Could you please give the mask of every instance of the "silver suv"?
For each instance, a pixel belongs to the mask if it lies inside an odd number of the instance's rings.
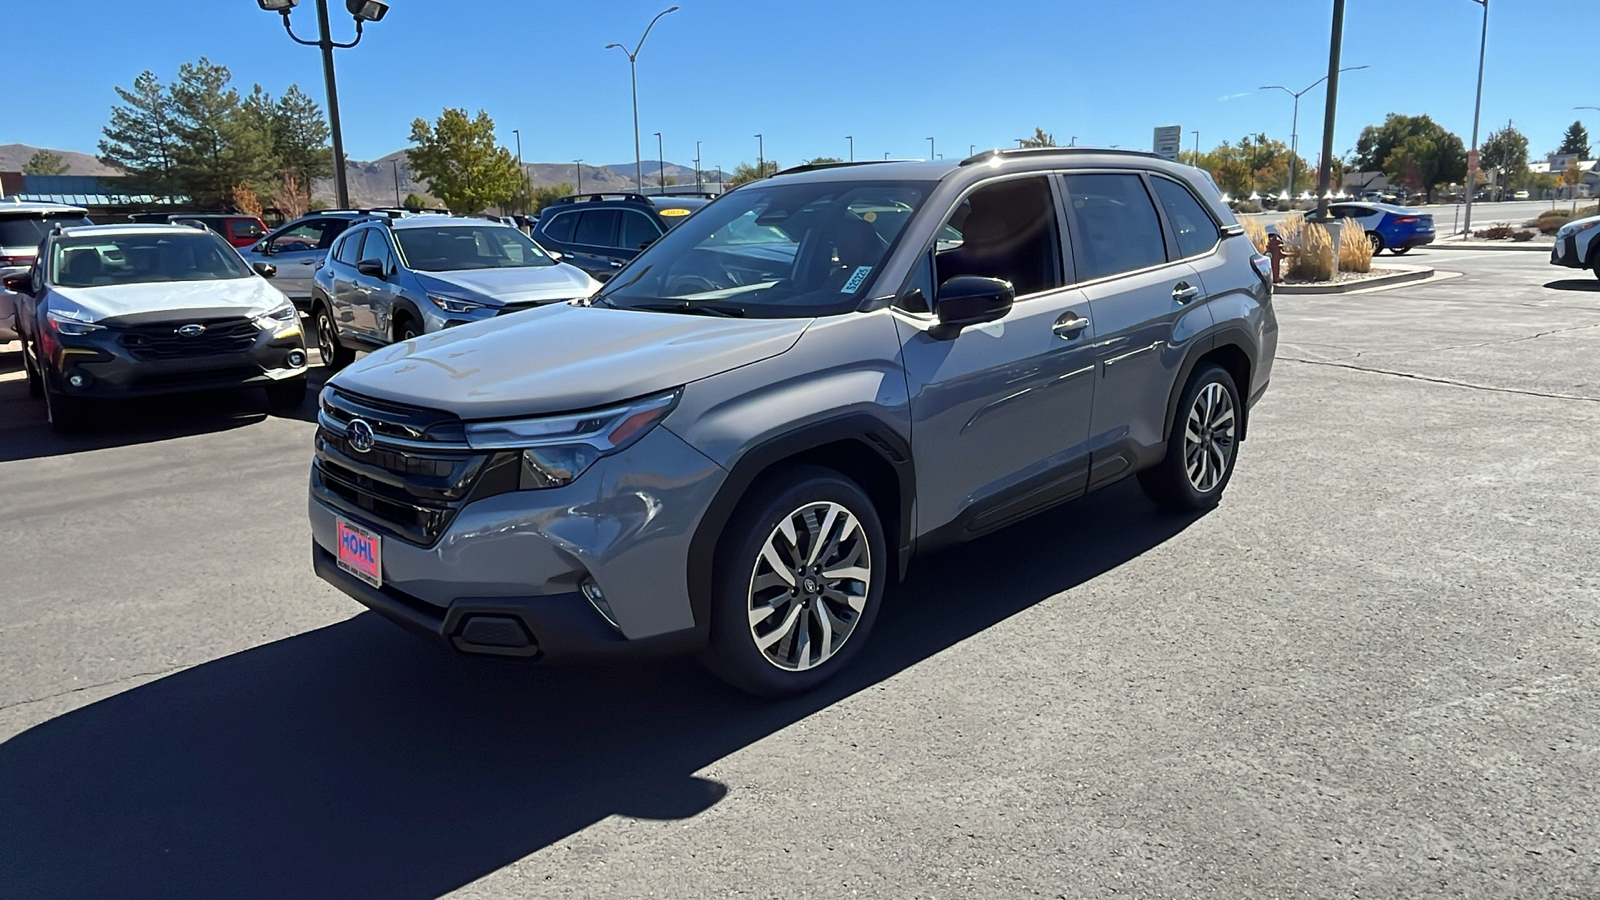
[[[902,576],[913,555],[994,530],[1132,474],[1159,506],[1192,510],[1214,506],[1228,485],[1253,404],[1266,390],[1277,337],[1268,270],[1204,174],[1145,154],[1053,149],[988,153],[965,160],[807,166],[729,192],[659,239],[591,298],[425,336],[378,351],[336,376],[322,393],[309,505],[318,574],[392,620],[461,652],[545,660],[698,650],[721,677],[750,692],[772,696],[812,689],[863,651],[887,586]]]

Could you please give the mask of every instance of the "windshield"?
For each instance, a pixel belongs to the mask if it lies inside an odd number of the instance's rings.
[[[50,281],[62,287],[87,287],[130,284],[245,278],[255,275],[234,249],[213,233],[199,231],[192,233],[105,234],[64,237],[53,244],[50,262]]]
[[[616,307],[771,317],[832,315],[856,309],[907,222],[932,190],[933,183],[851,181],[747,186],[717,199],[653,244],[598,297],[598,302]]]
[[[80,213],[13,216],[0,215],[0,247],[17,248],[23,247],[37,248],[44,238],[56,224],[71,226],[88,225],[92,223]]]
[[[556,263],[539,246],[517,229],[505,226],[484,224],[480,225],[446,225],[395,229],[394,234],[407,266],[414,270],[435,272],[479,269],[550,266]]]

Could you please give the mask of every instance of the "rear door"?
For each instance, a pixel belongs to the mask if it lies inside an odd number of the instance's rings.
[[[397,295],[396,280],[396,258],[385,227],[376,226],[365,229],[360,261],[377,261],[382,267],[382,276],[367,275],[356,271],[353,275],[358,301],[357,320],[362,331],[374,342],[387,343]]]
[[[1066,174],[1060,177],[1068,199],[1073,251],[1081,288],[1089,299],[1096,330],[1099,373],[1091,428],[1094,451],[1090,487],[1115,479],[1163,452],[1168,397],[1195,336],[1211,326],[1210,313],[1203,302],[1204,288],[1194,267],[1180,258],[1174,239],[1171,248],[1145,174],[1125,170]]]
[[[341,333],[364,337],[367,333],[363,320],[364,299],[359,293],[355,267],[360,258],[365,230],[356,230],[339,238],[325,264],[331,284],[331,310]]]
[[[572,262],[599,280],[607,280],[623,263],[615,257],[621,216],[621,211],[615,208],[587,209],[579,211],[572,242],[573,256]]]

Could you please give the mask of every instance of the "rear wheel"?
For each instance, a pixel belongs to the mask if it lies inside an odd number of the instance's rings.
[[[1232,376],[1220,366],[1208,364],[1194,373],[1180,400],[1171,429],[1166,456],[1158,465],[1139,474],[1139,484],[1149,498],[1164,508],[1176,511],[1208,510],[1218,503],[1233,473],[1243,408]]]
[[[1367,237],[1372,247],[1374,255],[1381,253],[1384,248],[1385,244],[1384,240],[1381,235],[1376,232],[1367,232]]]
[[[44,385],[38,369],[34,364],[30,354],[34,348],[31,343],[24,337],[22,357],[30,395],[35,398],[40,398],[44,396]]]
[[[270,405],[275,408],[282,409],[288,409],[297,408],[303,404],[308,391],[307,378],[303,375],[277,382],[265,386],[265,392]]]
[[[354,358],[354,351],[342,345],[339,340],[336,324],[326,306],[319,303],[314,309],[314,324],[316,343],[324,366],[334,369],[340,369],[348,365]]]
[[[717,548],[710,644],[704,658],[708,668],[733,685],[759,696],[780,696],[811,690],[847,666],[865,643],[880,606],[888,563],[880,520],[868,497],[856,484],[830,469],[805,465],[787,471],[753,488],[729,523]]]
[[[1408,247],[1399,247],[1391,248],[1391,253],[1395,255],[1403,255],[1413,248],[1406,246]]]

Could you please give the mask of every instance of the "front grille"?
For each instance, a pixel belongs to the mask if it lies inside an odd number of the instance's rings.
[[[247,367],[232,366],[222,368],[194,370],[188,370],[180,372],[145,374],[136,376],[131,385],[138,390],[168,390],[205,385],[220,384],[237,381],[242,382],[261,374],[260,367]]]
[[[519,462],[517,453],[474,451],[465,444],[464,426],[457,417],[444,412],[380,401],[330,388],[323,393],[315,448],[313,492],[319,499],[402,540],[427,547],[439,539],[462,507],[475,500],[517,489]],[[345,432],[350,421],[358,417],[372,428],[376,446],[364,453],[354,450]]]
[[[136,359],[147,361],[182,359],[241,353],[250,350],[261,332],[249,318],[231,318],[218,320],[178,321],[126,327],[120,330],[118,340]],[[179,329],[196,324],[205,328],[202,333],[191,336],[180,334]]]

